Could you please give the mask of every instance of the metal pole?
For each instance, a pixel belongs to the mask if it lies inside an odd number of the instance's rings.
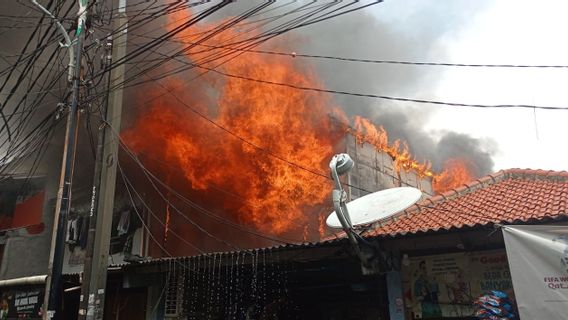
[[[46,293],[44,306],[47,306],[47,311],[43,314],[44,319],[62,319],[61,311],[62,285],[61,281],[63,262],[65,249],[64,245],[66,224],[71,201],[72,180],[75,158],[76,136],[77,131],[78,105],[80,90],[82,43],[87,12],[87,0],[79,0],[79,9],[78,26],[76,36],[75,65],[73,82],[72,97],[72,102],[68,117],[67,123],[66,136],[60,182],[54,218],[54,223],[50,256],[46,284]]]
[[[80,303],[78,315],[78,319],[86,319],[88,306],[88,299],[84,299],[89,295],[90,282],[92,273],[93,265],[92,266],[96,230],[97,212],[100,196],[100,187],[104,147],[105,129],[106,125],[105,120],[107,116],[108,104],[108,99],[109,93],[107,97],[101,112],[102,118],[100,122],[97,140],[97,146],[91,202],[88,229],[86,251],[84,262],[84,269],[82,279],[83,279],[81,288]],[[112,37],[110,34],[107,39],[106,48],[106,62],[105,67],[110,67],[112,60]],[[110,88],[111,72],[108,72],[107,86],[107,90]]]
[[[86,319],[103,319],[110,241],[114,203],[119,140],[118,134],[120,130],[122,110],[123,94],[122,86],[124,79],[125,66],[121,62],[115,67],[111,69],[110,80],[110,87],[112,91],[109,96],[109,106],[107,111],[106,124],[104,128],[104,140],[100,185],[100,199],[96,208],[96,231],[94,237],[94,245],[92,259],[92,269],[89,281],[88,296],[82,298],[87,300]],[[113,39],[113,61],[120,61],[126,55],[127,41],[127,29],[126,0],[119,0],[118,13],[113,22],[113,30],[117,33]]]
[[[51,18],[57,26],[65,40],[65,43],[60,43],[61,46],[68,48],[70,60],[69,58],[68,82],[72,82],[73,80],[75,70],[74,69],[75,64],[74,57],[74,53],[72,43],[68,34],[66,30],[56,17],[49,11],[35,0],[30,1],[39,8],[43,12]]]
[[[365,274],[372,274],[375,270],[369,266],[370,260],[374,256],[374,251],[372,248],[362,247],[355,234],[353,227],[345,201],[346,194],[341,184],[338,167],[342,167],[342,173],[346,173],[352,166],[352,162],[348,155],[341,154],[333,157],[330,163],[331,175],[335,183],[335,188],[332,192],[332,200],[336,214],[348,239],[361,262],[362,272]]]

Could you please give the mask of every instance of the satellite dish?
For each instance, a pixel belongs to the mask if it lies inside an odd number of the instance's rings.
[[[346,204],[349,215],[353,226],[364,225],[390,218],[395,214],[408,208],[421,198],[422,192],[418,189],[410,187],[398,187],[379,191],[359,198]],[[343,228],[334,210],[327,218],[326,223],[329,227],[336,228]]]

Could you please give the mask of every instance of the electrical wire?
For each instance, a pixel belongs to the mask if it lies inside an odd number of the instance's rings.
[[[150,176],[148,171],[141,163],[137,162],[142,169],[146,177],[158,195],[176,211],[180,215],[192,225],[200,231],[204,233],[211,238],[224,244],[232,248],[237,249],[237,247],[232,244],[213,235],[187,216],[183,212],[170,202],[160,190],[154,182],[154,179],[159,180],[154,175]],[[253,233],[246,229],[241,226],[228,222],[228,220],[222,218],[212,213],[208,210],[198,205],[193,202],[190,202],[190,206],[196,209],[207,216],[216,220],[222,223],[233,227],[238,226],[237,229],[241,231],[267,239],[272,241],[276,241],[282,243],[286,243],[281,240],[268,236],[258,233]],[[174,195],[179,196],[180,194],[176,191]],[[160,180],[161,184],[162,182],[165,187],[167,185]],[[168,187],[166,188],[171,191],[174,190]],[[121,142],[121,144],[124,150],[124,147]]]
[[[271,241],[286,244],[291,244],[297,242],[292,240],[271,236],[246,228],[243,226],[232,222],[224,218],[213,213],[185,197],[164,182],[148,169],[147,169],[141,161],[125,143],[122,139],[117,131],[110,124],[106,123],[111,129],[113,134],[118,140],[120,146],[126,153],[142,170],[146,177],[153,187],[166,202],[167,200],[164,195],[160,192],[158,187],[155,183],[157,183],[188,205],[209,217],[221,223],[229,226],[246,233]],[[177,209],[175,206],[172,206],[179,214],[184,215],[182,211]]]
[[[126,189],[127,193],[134,210],[143,227],[147,233],[150,239],[157,245],[159,249],[167,255],[174,263],[178,263],[182,268],[186,269],[186,266],[177,260],[155,237],[145,222],[141,215],[138,211],[136,204],[128,188]],[[126,186],[126,183],[122,175],[121,176]],[[199,272],[194,269],[190,269],[195,272]]]
[[[62,121],[56,120],[53,125],[45,135],[45,139],[42,139],[40,145],[37,149],[38,151],[36,156],[31,165],[27,175],[25,181],[22,185],[18,194],[23,194],[25,188],[31,181],[32,177],[36,175],[36,173],[39,168],[40,164],[44,159],[44,157],[48,150],[49,144],[53,136],[56,131],[58,126]]]
[[[480,104],[453,102],[434,100],[407,98],[365,93],[360,93],[320,88],[303,86],[286,83],[277,82],[249,77],[232,74],[217,70],[217,66],[213,68],[185,61],[177,60],[179,62],[204,70],[208,72],[213,72],[222,76],[255,82],[270,85],[275,85],[300,90],[343,95],[378,99],[402,102],[408,102],[456,107],[481,108],[521,108],[551,110],[568,110],[568,107],[562,107],[544,106],[524,104]],[[178,72],[170,72],[169,74],[158,77],[151,77],[146,81],[141,81],[133,85],[134,86],[149,82],[154,82],[167,76],[170,76]],[[141,72],[138,75],[145,73]],[[187,69],[181,70],[186,71]]]
[[[308,5],[297,8],[290,12],[300,11],[304,10],[310,6]],[[137,77],[137,75],[130,77],[130,79],[136,79]],[[176,55],[171,55],[173,56],[165,60],[171,59],[176,57]],[[154,68],[156,66],[153,66],[149,68],[143,72],[147,72],[150,68]],[[185,48],[178,52],[178,56],[180,51],[182,54],[184,49],[187,50],[187,48],[186,48]],[[126,82],[130,81],[131,80],[126,80]],[[279,17],[276,18],[280,18],[282,15]],[[214,30],[216,29],[212,29],[210,30]],[[249,31],[251,30],[253,29],[249,29]],[[265,41],[267,40],[263,40],[261,41]],[[268,11],[270,11],[269,9]],[[258,14],[257,12],[256,14]],[[283,16],[285,16],[284,14]],[[121,85],[120,83],[119,85]]]
[[[136,190],[133,185],[124,172],[121,165],[120,166],[120,160],[117,164],[120,173],[124,181],[127,191],[132,191],[136,196],[142,204],[151,215],[162,227],[166,227],[166,225],[153,211]],[[197,252],[202,254],[206,252],[194,244],[188,241],[173,230],[169,230],[170,234],[171,233],[185,244],[197,251]]]
[[[225,21],[211,30],[211,32],[207,32],[204,37],[199,40],[200,42],[205,41],[224,31],[229,29],[229,27],[238,25],[239,23],[252,16],[260,13],[263,9],[272,4],[270,1],[264,4],[251,9],[244,13],[229,20]],[[170,55],[171,57],[161,60],[151,66],[146,68],[137,74],[130,76],[130,78],[125,80],[123,84],[117,84],[122,87],[126,83],[137,78],[141,75],[155,69],[174,58],[182,55],[191,48],[185,47]],[[189,25],[181,25],[175,27],[169,31],[164,35],[152,41],[166,41],[175,35],[196,23],[192,23]],[[143,44],[142,48],[148,51],[152,52],[152,48],[147,48]]]
[[[0,159],[0,175],[8,177],[18,170],[22,165],[26,164],[27,168],[27,180],[36,174],[35,173],[48,149],[52,137],[61,121],[56,119],[52,124],[46,123],[50,125],[41,131],[37,131],[35,135],[30,138],[31,141],[25,144],[21,144],[22,148],[15,148],[12,153]],[[35,158],[31,164],[27,164],[28,158],[34,154],[36,154]],[[36,129],[41,128],[39,125]],[[5,176],[9,172],[9,176]]]
[[[39,94],[35,96],[29,107],[24,106],[21,111],[16,111],[9,115],[8,120],[9,121],[17,114],[22,115],[16,120],[20,123],[16,127],[16,137],[13,139],[17,139],[22,132],[25,126],[30,123],[31,117],[39,110],[48,105],[45,101],[45,98],[48,93],[55,97],[58,97],[52,93],[54,88],[59,82],[58,80],[66,73],[63,71],[58,74],[54,74],[53,76],[55,64],[52,64],[50,68],[42,68],[33,81],[29,76],[28,92],[32,92],[31,88],[36,85],[38,80],[42,77],[45,71],[48,70],[44,80],[40,87],[40,90],[44,88]],[[30,97],[29,95],[25,94],[21,96],[21,97],[19,102],[11,109],[15,110],[19,110],[21,105],[26,104]],[[55,54],[59,55],[59,52],[54,52],[50,58],[54,58]],[[47,83],[49,87],[45,87]],[[15,143],[13,140],[11,144]],[[33,66],[31,70],[33,71]]]
[[[269,150],[261,147],[240,136],[226,128],[220,125],[216,122],[210,119],[205,115],[199,111],[192,107],[187,104],[168,88],[162,85],[159,80],[155,80],[155,83],[159,85],[176,100],[187,108],[191,111],[196,114],[204,120],[210,123],[225,132],[233,136],[238,139],[242,142],[256,149],[261,151],[266,154],[290,165],[324,178],[327,180],[333,180],[329,176],[325,174],[305,167],[275,154]],[[344,184],[354,189],[365,192],[369,194],[373,192],[351,184],[346,183]],[[400,178],[395,177],[391,175],[391,177],[396,178],[400,181]]]
[[[202,64],[191,63],[183,62],[192,68],[197,67],[209,72],[215,72],[223,76],[237,78],[244,80],[253,81],[265,84],[284,86],[300,90],[306,90],[327,93],[380,99],[404,102],[410,102],[424,104],[429,104],[459,107],[486,108],[523,108],[553,110],[568,110],[568,107],[562,107],[542,106],[522,104],[479,104],[452,102],[433,100],[408,98],[404,97],[397,97],[365,93],[360,93],[299,86],[285,83],[280,83],[261,79],[257,79],[238,75],[230,74],[211,68],[206,67]],[[354,59],[350,58],[310,55],[300,55],[307,57],[313,57],[365,62],[382,63],[414,64],[419,65],[461,66],[474,67],[508,67],[531,68],[564,68],[568,66],[560,65],[524,65],[502,64],[497,65],[481,64],[456,64],[446,63],[416,62],[377,60]],[[274,54],[293,55],[284,53],[265,51],[236,48],[228,46],[210,46],[195,42],[190,42],[191,45],[202,45],[217,48],[226,48],[234,51],[268,53]],[[168,75],[172,75],[176,73],[170,71]],[[138,85],[144,82],[139,82],[134,85]],[[167,41],[172,41],[169,37]],[[175,53],[172,57],[177,57]],[[165,76],[161,74],[160,78]],[[141,75],[138,72],[137,76]]]
[[[229,41],[244,34],[247,34],[288,15],[294,13],[302,12],[311,8],[309,5],[305,5],[288,12],[274,16],[239,23],[237,27],[241,28],[244,26],[252,24],[256,26],[245,30],[239,31],[239,34],[225,40]],[[180,39],[182,39],[210,33],[215,30],[211,28],[207,30],[194,33],[184,36],[178,36],[175,38],[180,40],[169,39],[166,41],[174,43],[187,43]],[[153,40],[157,38],[142,34],[137,34],[133,32],[129,32],[129,36],[131,36]],[[262,12],[264,14],[276,10],[294,3],[296,1],[292,1]],[[179,19],[170,22],[163,28],[169,28],[184,19]],[[148,61],[137,61],[137,63],[144,62],[151,62],[156,60],[152,60]],[[261,13],[257,13],[250,16],[253,17]],[[198,43],[191,42],[192,45]],[[196,53],[204,53],[202,51]],[[166,53],[166,55],[170,55],[170,53]],[[192,55],[195,52],[191,52]]]
[[[450,102],[434,100],[419,99],[400,97],[363,93],[359,93],[304,86],[278,82],[231,74],[211,68],[200,65],[193,64],[195,67],[219,74],[227,77],[256,82],[259,83],[279,86],[306,91],[344,95],[380,99],[393,101],[412,102],[422,104],[428,104],[448,106],[459,107],[482,108],[523,108],[549,110],[568,110],[568,107],[560,107],[544,106],[521,104],[474,104],[468,103]]]
[[[230,3],[230,1],[222,1],[221,3],[205,10],[201,12],[194,17],[190,19],[174,29],[161,36],[155,40],[150,42],[139,48],[129,53],[120,59],[112,62],[114,63],[111,66],[102,71],[102,73],[107,72],[115,68],[119,65],[125,62],[135,58],[141,55],[147,50],[155,47],[162,44],[163,42],[179,33],[198,22],[201,21],[210,15],[219,10]],[[119,32],[120,29],[115,32]]]
[[[255,30],[290,14],[297,13],[311,9],[315,9],[302,15],[268,30],[256,36],[235,42],[239,44],[241,49],[242,48],[248,49],[259,45],[281,34],[276,32],[284,30],[289,31],[297,27],[300,23],[304,22],[318,13],[323,12],[327,9],[329,9],[338,4],[338,2],[334,2],[326,4],[311,7],[311,2],[305,5],[288,12],[287,14],[275,17],[266,22],[238,34],[226,40],[227,43],[240,36]],[[217,68],[226,63],[240,56],[243,52],[225,50],[225,52],[216,52],[207,57],[206,57],[194,62],[205,64],[227,57],[228,59],[218,64],[215,68]],[[173,70],[166,74],[161,75],[160,78],[194,68],[190,65],[189,67],[184,67]],[[209,71],[207,71],[192,79],[198,78]],[[265,35],[271,35],[266,38]],[[177,57],[176,55],[171,58]]]
[[[159,190],[154,181],[164,188],[183,202],[192,208],[212,219],[243,232],[268,240],[279,243],[288,244],[298,242],[291,240],[264,234],[248,228],[219,216],[218,215],[190,200],[168,185],[160,179],[148,169],[144,165],[136,155],[128,147],[123,141],[120,141],[120,146],[127,154],[143,171],[146,177],[151,183],[155,190]],[[182,214],[184,213],[180,212],[178,213]]]
[[[7,118],[4,114],[4,109],[16,91],[16,90],[26,76],[28,71],[33,67],[36,58],[46,49],[44,48],[37,53],[34,49],[33,59],[29,59],[24,67],[23,71],[17,79],[15,83],[9,91],[10,92],[4,101],[0,109],[0,115],[4,122],[0,131],[1,132],[5,129],[7,134],[8,140],[12,140],[12,135],[9,122],[13,116]],[[58,30],[53,30],[49,33],[48,29],[39,38],[36,48],[42,46],[44,42],[54,37],[58,32]],[[0,87],[1,92],[7,84],[18,64],[20,63],[22,56],[19,56],[16,62],[13,66]],[[38,26],[31,34],[21,52],[22,54],[25,53],[32,40],[39,30],[40,26]],[[36,78],[36,82],[44,71],[43,68],[39,75]],[[21,102],[13,110],[17,112]],[[66,14],[70,12],[72,5],[70,5]],[[43,15],[39,20],[43,22]],[[20,101],[24,100],[26,96],[24,96]]]
[[[438,62],[403,61],[401,60],[388,60],[366,59],[345,57],[313,54],[305,54],[294,52],[286,52],[266,50],[244,49],[229,46],[217,45],[211,45],[180,40],[168,40],[175,43],[192,44],[212,49],[224,49],[249,53],[285,56],[292,58],[311,58],[331,60],[362,63],[404,65],[419,66],[432,66],[455,67],[488,68],[539,68],[554,69],[558,68],[563,69],[568,68],[568,65],[556,64],[476,64],[460,63]],[[144,35],[138,35],[139,37],[152,38]],[[200,52],[192,52],[195,53],[202,53]]]
[[[249,17],[262,11],[262,10],[273,3],[267,2],[264,4],[251,9],[242,14],[224,22],[217,26],[210,32],[206,33],[198,42],[202,42],[212,38],[218,35],[232,27],[234,27]],[[151,66],[145,69],[139,73],[134,75],[129,78],[135,79],[141,75],[149,72],[158,68],[162,65],[174,58],[181,56],[193,46],[188,46],[190,47],[185,47],[179,50],[166,59],[159,60]],[[179,32],[184,31],[188,26],[179,30]],[[174,30],[179,28],[179,26],[174,28]],[[168,37],[163,40],[170,39]],[[153,50],[151,48],[147,50]]]
[[[297,163],[291,161],[287,159],[244,138],[230,130],[222,126],[213,120],[209,118],[203,113],[187,104],[187,103],[178,97],[172,90],[161,84],[159,80],[155,80],[148,75],[145,76],[152,78],[156,84],[157,84],[170,94],[176,101],[187,108],[193,113],[207,122],[244,143],[266,154],[287,164],[318,176],[327,180],[333,180],[328,175],[314,170],[306,167]],[[345,184],[351,187],[363,191],[367,192],[372,193],[372,192],[356,186],[349,184]]]
[[[156,79],[151,79],[154,80]],[[395,178],[396,178],[396,177],[395,176]],[[398,180],[399,180],[399,179],[398,178]]]
[[[32,83],[31,77],[30,80],[29,88],[36,86],[37,82],[42,76],[46,70],[49,70],[40,88],[46,88],[43,92],[36,96],[26,111],[25,104],[29,96],[27,95],[22,95],[19,102],[15,105],[14,110],[19,110],[21,105],[25,105],[22,110],[25,115],[19,118],[19,124],[16,128],[16,135],[15,139],[17,139],[23,127],[30,122],[31,117],[41,108],[41,104],[46,105],[45,99],[48,94],[57,98],[57,96],[53,92],[56,85],[62,77],[66,74],[65,70],[61,70],[58,74],[55,74],[55,64],[52,64],[50,68],[43,68]],[[9,122],[13,118],[14,113],[7,117]],[[53,54],[50,58],[54,58]],[[59,55],[59,50],[56,55]]]
[[[48,93],[43,93],[43,94],[36,96],[34,100],[30,105],[30,107],[22,109],[21,113],[19,112],[14,112],[7,117],[9,122],[15,114],[20,114],[20,117],[15,121],[19,122],[15,129],[15,136],[12,140],[6,139],[0,146],[1,149],[5,143],[10,142],[10,149],[15,144],[19,137],[24,131],[24,127],[28,127],[31,123],[31,118],[35,113],[49,104],[44,101],[45,97]],[[49,89],[55,86],[58,81],[66,72],[62,71],[49,84]],[[14,110],[18,110],[20,105],[26,101],[23,97]],[[50,80],[49,75],[42,86]]]
[[[19,114],[23,114],[27,111],[16,111],[12,113],[11,116],[14,116]],[[47,93],[47,91],[39,91],[35,93]],[[22,54],[17,57],[20,58],[24,57],[24,56],[23,52]],[[6,94],[11,96],[13,94],[13,90],[12,92]],[[29,59],[29,61],[31,61],[35,62],[35,59]],[[131,195],[129,191],[129,193],[130,199],[133,200]],[[22,148],[17,148],[14,150],[19,150]],[[40,141],[45,142],[45,140],[37,140]],[[167,250],[165,250],[163,251],[167,253]],[[34,91],[29,91],[28,89],[28,92],[32,92]],[[136,211],[137,215],[139,215],[138,211],[137,213]],[[148,229],[146,225],[146,229]],[[125,178],[126,180],[126,177],[122,177]],[[237,249],[239,248],[234,247]],[[17,62],[16,65],[18,65]],[[131,187],[133,186],[131,185],[130,185]],[[33,67],[33,62],[32,65]],[[11,75],[11,72],[10,73]],[[27,77],[27,74],[26,75]],[[39,79],[39,76],[38,77]],[[7,126],[7,123],[6,124]]]
[[[244,80],[259,81],[263,81],[259,79],[246,79],[243,77],[238,76],[234,75],[229,75],[221,73],[222,75],[234,77],[241,78]],[[236,51],[251,52],[256,51],[254,50],[240,49],[228,48],[228,49]],[[327,92],[329,91],[322,91],[322,89],[314,88],[298,88],[301,89],[306,90],[306,89],[318,91],[323,92]],[[407,99],[405,100],[401,100],[404,101],[419,102],[418,100]],[[452,103],[451,105],[455,105],[466,106],[468,105],[459,104],[456,104]],[[270,84],[281,85],[286,85],[284,84],[274,83],[270,83]],[[426,102],[425,100],[419,103],[434,103],[432,102]],[[209,71],[213,71],[219,73],[219,71],[215,70],[207,70]],[[318,58],[330,58],[328,57],[322,56]],[[475,66],[473,65],[459,65],[462,66]],[[543,66],[546,67],[559,67],[557,66]],[[375,63],[386,63],[384,62],[376,62],[375,60]],[[520,66],[523,67],[532,67],[530,66]],[[330,93],[337,93],[339,92],[328,92]],[[319,175],[321,175],[320,174],[313,172],[311,172]],[[203,68],[202,66],[198,66],[198,67]],[[443,104],[449,104],[447,103],[440,103]],[[400,100],[402,98],[398,98],[400,102]],[[555,109],[560,109],[558,108],[552,108]],[[521,107],[516,105],[515,105],[517,107]],[[400,63],[403,64],[407,64],[405,63]],[[424,64],[422,63],[417,63],[420,64]],[[445,64],[441,64],[439,65],[443,65]],[[396,100],[398,99],[394,99],[392,100]],[[474,105],[470,105],[468,106],[472,106]],[[477,105],[475,106],[479,106],[481,105]],[[315,57],[317,56],[312,56]],[[533,107],[535,106],[530,106]]]
[[[147,233],[149,237],[156,245],[163,252],[168,256],[168,258],[176,264],[179,264],[183,269],[192,271],[199,274],[203,274],[204,273],[194,268],[189,267],[182,263],[165,248],[156,238],[152,233],[150,229],[142,217],[138,210],[132,194],[128,188],[126,188],[127,193],[130,201],[133,207],[133,209],[141,223],[144,229]],[[202,254],[190,258],[194,258],[199,257],[207,258],[211,258],[211,254]],[[125,182],[124,177],[121,173],[121,178],[126,186],[126,180]],[[247,251],[243,251],[243,254],[247,254],[251,255],[253,254]]]
[[[382,2],[378,1],[349,10],[346,10],[338,13],[334,13],[350,5],[357,3],[357,0],[351,3],[333,11],[327,12],[308,21],[304,21],[305,19],[313,17],[315,15],[314,11],[304,15],[300,18],[297,18],[291,22],[290,21],[286,23],[274,28],[269,31],[255,37],[249,38],[232,44],[245,44],[250,41],[257,40],[256,43],[251,45],[255,46],[259,44],[283,33],[308,25],[312,24],[316,22],[325,20],[331,17],[334,17],[370,6]],[[188,49],[185,48],[165,60],[171,60]],[[139,75],[132,76],[131,79],[136,79]],[[169,40],[172,37],[169,37],[163,40]],[[330,4],[338,4],[338,2],[334,2]],[[317,13],[322,10],[320,9],[315,12]],[[329,8],[330,7],[324,7],[324,9]],[[126,80],[127,83],[130,80]]]
[[[200,114],[200,116],[201,116],[205,119],[231,134],[236,136],[235,134],[231,132],[226,129],[221,127],[214,122],[203,115]],[[312,173],[328,178],[326,175],[312,171]],[[249,144],[254,147],[260,149],[259,147],[247,141],[248,143]],[[174,95],[175,98],[183,104],[184,104],[183,101],[180,100]],[[172,94],[173,93],[160,84],[163,88],[167,90]],[[311,171],[310,169],[304,168],[303,167],[304,170]],[[286,161],[288,161],[282,158],[280,158],[281,160]],[[155,81],[155,79],[151,78],[151,80]],[[243,139],[237,136],[239,138],[245,142]],[[186,105],[187,107],[192,108],[190,107]]]

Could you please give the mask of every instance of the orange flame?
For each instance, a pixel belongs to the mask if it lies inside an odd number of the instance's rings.
[[[399,173],[402,170],[415,172],[421,177],[432,177],[432,189],[437,194],[450,190],[473,180],[474,175],[467,161],[463,159],[450,159],[444,164],[444,168],[441,173],[437,174],[431,170],[431,163],[427,161],[422,163],[416,160],[412,155],[406,142],[398,140],[396,140],[390,144],[388,134],[382,126],[377,126],[368,119],[358,116],[354,116],[354,126],[346,129],[346,131],[352,134],[360,144],[367,143],[375,147],[376,151],[388,153],[393,160],[395,168]]]
[[[170,211],[170,207],[169,202],[166,206],[166,214],[164,230],[164,237],[163,242],[166,243],[168,238],[168,234],[170,230],[170,218],[171,216]]]
[[[324,238],[325,237],[327,228],[326,227],[326,216],[327,212],[325,212],[322,210],[318,216],[318,230],[320,238]]]
[[[327,115],[334,109],[328,98],[319,93],[307,93],[289,88],[260,85],[254,82],[232,78],[219,78],[212,74],[208,74],[196,81],[183,86],[183,77],[171,77],[163,81],[184,104],[168,96],[153,101],[151,106],[123,136],[130,147],[138,154],[157,154],[166,163],[182,169],[183,176],[192,189],[205,191],[217,187],[240,197],[240,203],[220,201],[226,211],[233,212],[234,219],[271,234],[280,234],[299,229],[311,220],[304,212],[314,210],[328,199],[332,186],[326,178],[298,168],[324,168],[341,137],[341,131],[335,128]],[[218,68],[224,72],[250,76],[303,86],[321,86],[313,73],[286,57],[276,56],[247,55],[231,60]],[[227,30],[221,35],[210,38],[206,44],[222,45],[227,37],[235,36],[236,31]],[[207,24],[182,33],[178,36],[190,42],[195,41],[193,34],[208,29]],[[204,119],[199,117],[189,108],[195,109],[233,134],[227,133]],[[209,53],[189,54],[188,59],[196,61]],[[314,225],[310,231],[317,230],[318,225]],[[142,92],[141,96],[146,96],[151,92]],[[283,161],[271,155],[288,160]]]
[[[468,165],[468,161],[461,159],[451,159],[446,162],[444,166],[444,170],[439,174],[435,175],[432,184],[433,188],[436,193],[441,193],[451,189],[456,188],[464,184],[473,180],[474,176]]]
[[[357,143],[368,143],[374,146],[376,150],[389,154],[393,159],[395,167],[397,171],[403,170],[408,171],[412,170],[422,177],[431,177],[435,175],[430,169],[432,165],[428,162],[421,163],[414,158],[411,154],[407,143],[396,140],[391,144],[389,144],[389,138],[385,129],[381,126],[376,126],[368,119],[357,116],[354,119],[354,127],[346,130],[356,137]]]
[[[142,101],[151,101],[150,107],[139,115],[123,136],[129,147],[141,157],[157,158],[182,172],[177,178],[183,180],[189,190],[200,192],[201,197],[207,198],[210,190],[221,190],[210,203],[232,215],[233,219],[270,234],[284,234],[293,231],[306,240],[325,233],[325,215],[315,213],[328,200],[332,185],[330,181],[298,167],[324,172],[344,133],[327,115],[332,114],[343,123],[349,122],[344,114],[335,107],[326,96],[316,92],[307,92],[285,87],[264,85],[254,82],[230,77],[222,78],[209,72],[195,81],[186,83],[183,76],[171,76],[151,89],[137,93]],[[397,170],[416,171],[421,177],[433,177],[435,191],[440,192],[471,179],[471,175],[457,169],[459,165],[452,163],[448,169],[438,175],[432,172],[430,162],[418,162],[411,154],[407,143],[397,140],[391,143],[385,129],[362,117],[355,117],[353,126],[345,130],[355,136],[358,143],[369,143],[392,157]],[[321,83],[308,66],[288,57],[249,54],[232,59],[221,65],[205,63],[208,68],[215,68],[223,72],[305,87],[322,87]],[[196,42],[198,34],[212,27],[204,24],[178,34],[180,41]],[[238,36],[238,31],[228,30],[211,37],[204,44],[221,47],[226,39]],[[201,61],[211,53],[209,49],[187,54],[189,61]],[[178,98],[168,95],[162,96],[164,85]],[[160,176],[169,176],[170,172],[160,172]],[[195,114],[206,115],[209,121]],[[272,49],[279,50],[277,41]],[[229,193],[233,198],[222,198]],[[174,16],[173,20],[184,21]]]

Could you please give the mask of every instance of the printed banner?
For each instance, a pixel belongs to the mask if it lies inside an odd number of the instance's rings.
[[[503,226],[503,231],[513,284],[521,319],[545,319],[549,320],[560,319],[567,319],[568,315],[568,226],[553,226],[540,225],[536,226]]]
[[[473,303],[475,299],[491,290],[500,290],[512,295],[512,286],[505,250],[491,250],[493,251],[460,253],[414,257],[410,259],[410,264],[403,268],[406,297],[405,306],[410,309],[412,319],[427,319],[447,317],[452,318],[468,317],[473,315],[474,311]]]
[[[0,305],[0,320],[11,319],[41,319],[41,315],[40,311],[44,296],[44,287],[21,288],[12,288],[2,291]]]

